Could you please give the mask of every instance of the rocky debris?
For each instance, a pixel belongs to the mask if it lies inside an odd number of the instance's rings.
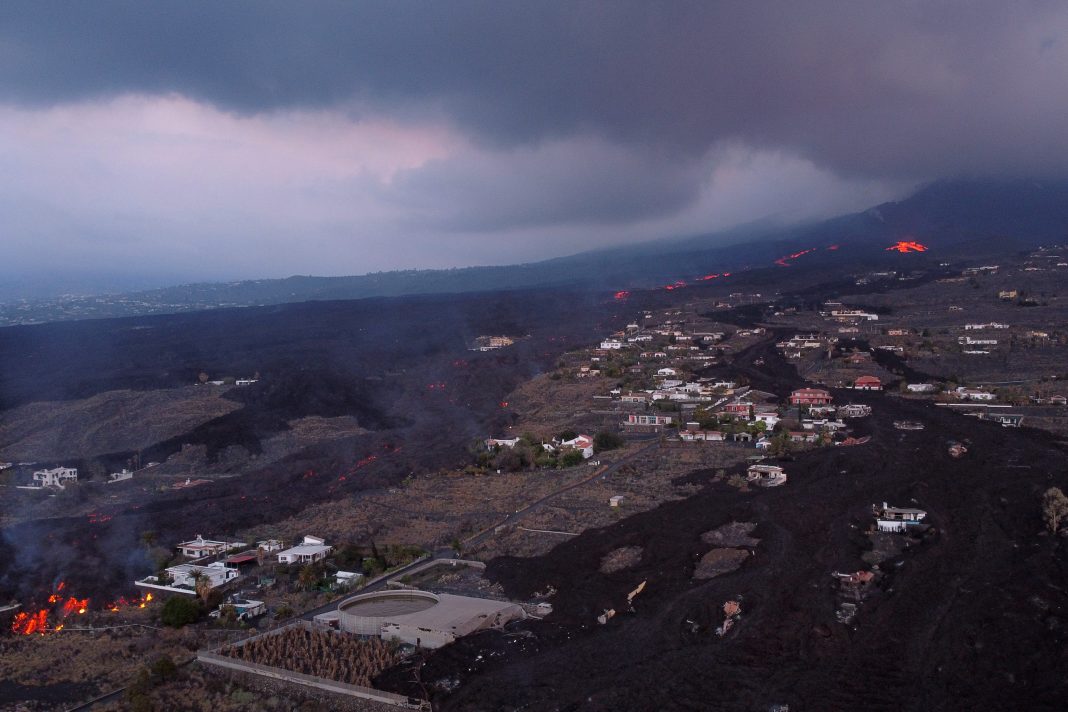
[[[615,549],[602,557],[599,569],[600,573],[609,574],[619,572],[640,563],[643,549],[638,546],[629,546]]]

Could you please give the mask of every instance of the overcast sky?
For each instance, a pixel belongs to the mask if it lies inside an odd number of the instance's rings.
[[[838,214],[902,196],[920,183],[947,176],[1061,176],[1068,166],[1068,4],[1057,2],[618,2],[225,2],[7,2],[0,9],[0,276],[51,272],[127,274],[180,280],[313,274],[356,274],[377,270],[526,261],[655,238],[699,234],[754,220],[790,221]]]

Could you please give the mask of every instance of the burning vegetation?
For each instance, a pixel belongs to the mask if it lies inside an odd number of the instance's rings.
[[[90,599],[64,595],[65,582],[60,581],[49,596],[46,605],[32,612],[23,611],[16,614],[12,621],[11,629],[14,634],[22,635],[46,634],[63,630],[66,619],[73,615],[83,615],[89,612]],[[145,608],[153,599],[152,593],[147,593],[143,597],[133,598],[120,597],[115,601],[104,604],[103,611],[116,612],[131,608]]]

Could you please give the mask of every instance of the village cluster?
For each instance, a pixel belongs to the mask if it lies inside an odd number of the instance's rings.
[[[168,566],[158,573],[133,582],[138,588],[210,600],[211,592],[223,588],[249,574],[251,570],[268,571],[267,564],[302,566],[323,562],[334,549],[321,538],[307,535],[296,545],[287,548],[281,541],[273,539],[259,541],[251,548],[246,542],[206,539],[198,534],[194,539],[180,543],[175,547],[176,555],[185,561]],[[211,614],[217,618],[223,606],[232,608],[237,620],[249,620],[268,612],[264,601],[248,599],[249,591],[242,595],[232,594]],[[329,588],[336,591],[345,590],[359,584],[364,578],[364,572],[346,571],[331,567]],[[256,586],[262,587],[265,582],[262,576],[257,579]]]

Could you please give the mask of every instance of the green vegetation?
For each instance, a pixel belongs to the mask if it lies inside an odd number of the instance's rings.
[[[617,434],[607,431],[600,431],[594,437],[594,446],[595,452],[602,452],[617,449],[625,444],[624,439]]]
[[[161,622],[165,625],[177,628],[193,623],[199,620],[203,612],[203,607],[197,600],[181,595],[175,595],[167,600],[161,610]]]
[[[561,467],[573,467],[581,464],[584,460],[582,452],[577,450],[571,450],[562,454],[558,460]]]
[[[126,708],[138,712],[150,712],[155,709],[151,695],[153,689],[177,677],[178,671],[177,666],[169,655],[163,655],[157,659],[149,666],[142,667],[138,672],[134,680],[127,688],[125,694]]]

